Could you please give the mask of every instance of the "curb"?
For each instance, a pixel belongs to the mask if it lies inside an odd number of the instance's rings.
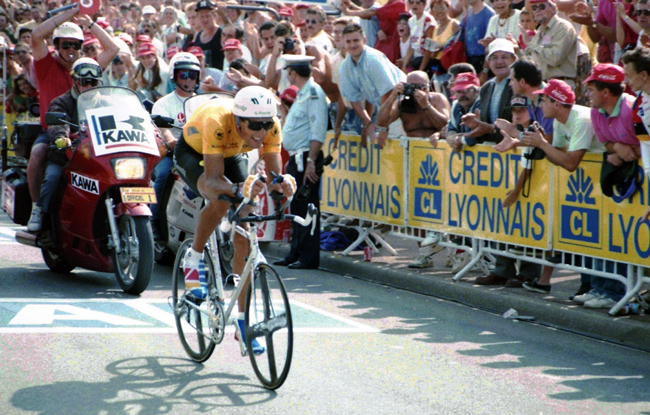
[[[395,268],[379,262],[366,262],[355,258],[345,257],[329,252],[321,252],[320,269],[383,285],[462,303],[468,306],[483,309],[500,315],[511,308],[517,309],[519,315],[534,316],[536,323],[578,333],[589,337],[612,342],[650,352],[650,325],[645,321],[639,321],[629,316],[614,317],[596,310],[585,309],[573,303],[565,305],[545,300],[540,297],[530,297],[517,294],[515,290],[506,289],[502,286],[494,287],[477,286],[466,281],[453,282],[451,273],[441,276],[424,275],[406,268]],[[261,244],[265,256],[283,258],[289,251],[288,245],[277,242]]]

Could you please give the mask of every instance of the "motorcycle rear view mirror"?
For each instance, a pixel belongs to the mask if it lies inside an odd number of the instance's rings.
[[[161,115],[153,115],[151,118],[154,124],[159,128],[171,128],[175,127],[174,123],[174,119],[170,117],[166,117]]]
[[[45,121],[48,126],[61,125],[67,124],[76,127],[77,125],[68,121],[68,117],[65,113],[59,112],[47,112],[45,115]]]

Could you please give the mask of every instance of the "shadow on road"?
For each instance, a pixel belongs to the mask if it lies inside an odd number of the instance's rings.
[[[277,394],[262,387],[247,383],[248,377],[219,373],[202,374],[204,366],[185,359],[160,356],[125,359],[114,362],[106,366],[106,371],[113,376],[106,382],[67,381],[25,388],[15,392],[11,398],[10,403],[13,407],[27,411],[33,411],[43,415],[83,415],[103,413],[114,414],[126,414],[136,412],[143,414],[175,414],[189,411],[205,413],[228,407],[242,407],[261,404],[275,398]]]

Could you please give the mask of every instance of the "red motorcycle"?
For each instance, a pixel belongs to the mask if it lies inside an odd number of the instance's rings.
[[[153,271],[154,255],[153,237],[149,219],[151,214],[148,204],[156,202],[154,189],[149,186],[150,173],[161,157],[160,133],[135,93],[128,89],[112,87],[99,87],[83,92],[77,99],[79,118],[79,132],[71,147],[54,151],[65,151],[68,159],[49,213],[45,218],[43,230],[37,233],[18,231],[15,238],[20,243],[41,248],[45,263],[53,272],[64,273],[78,267],[101,272],[114,272],[122,289],[128,294],[139,294],[147,288]],[[48,113],[45,118],[48,125],[70,124],[65,115],[60,113]]]

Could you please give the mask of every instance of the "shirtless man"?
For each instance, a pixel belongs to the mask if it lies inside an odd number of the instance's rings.
[[[407,136],[428,138],[445,127],[449,121],[450,111],[450,106],[445,96],[439,93],[430,92],[430,83],[427,73],[420,71],[414,71],[407,76],[406,83],[398,83],[391,92],[388,98],[380,107],[377,118],[377,131],[380,137],[388,132],[388,125],[400,118]],[[409,100],[414,101],[409,104],[405,102],[406,98],[404,94],[406,85],[414,85],[413,93]]]

